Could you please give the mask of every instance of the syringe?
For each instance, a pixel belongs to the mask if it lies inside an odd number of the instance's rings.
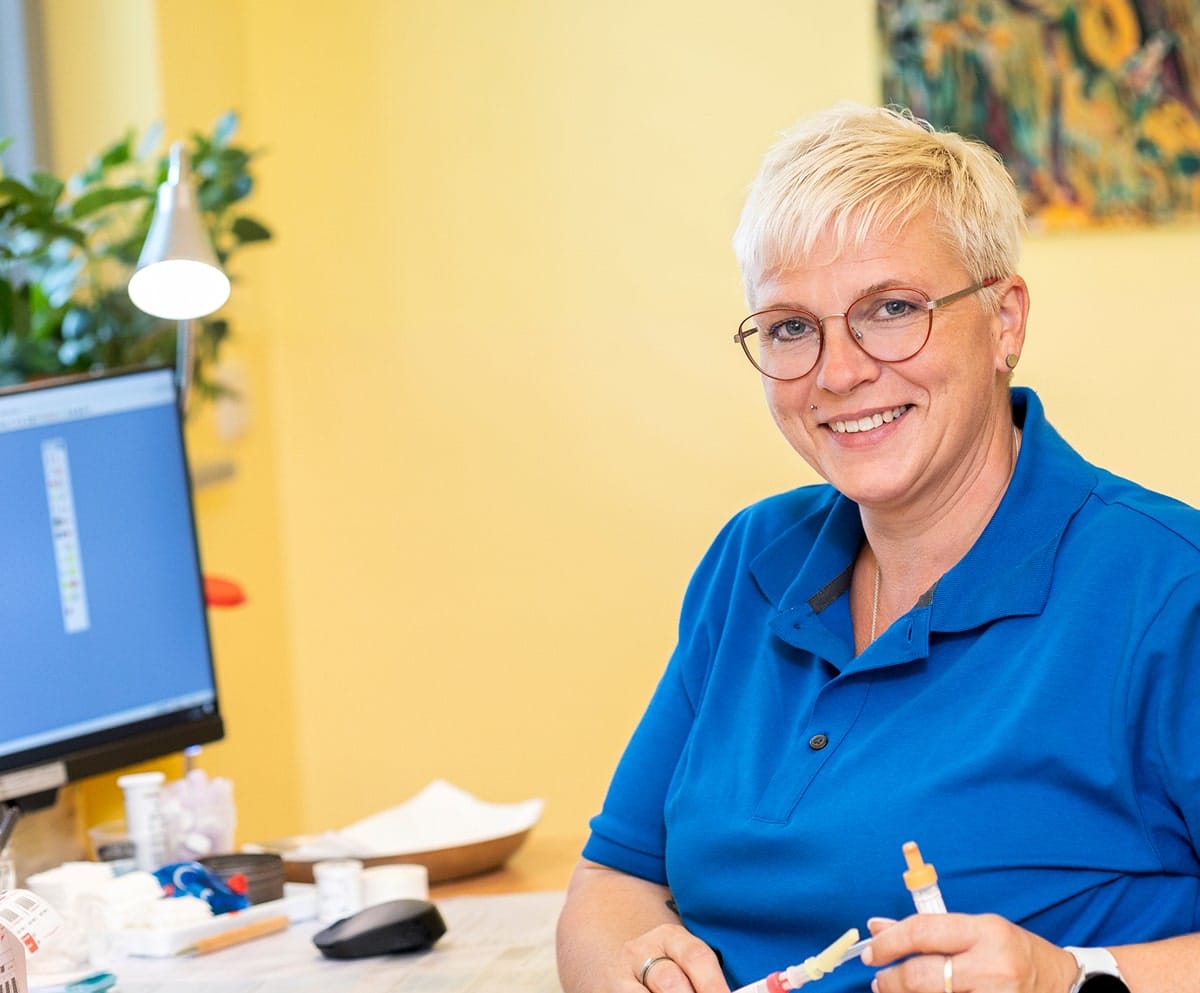
[[[838,966],[860,954],[870,941],[870,937],[859,942],[859,930],[851,928],[819,954],[807,958],[803,963],[769,975],[762,979],[738,989],[733,993],[784,993],[797,988],[810,981],[818,980]]]

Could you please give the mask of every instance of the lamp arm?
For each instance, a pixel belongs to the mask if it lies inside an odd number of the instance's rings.
[[[182,319],[177,322],[176,379],[179,406],[181,415],[186,415],[194,371],[195,335],[195,319]]]

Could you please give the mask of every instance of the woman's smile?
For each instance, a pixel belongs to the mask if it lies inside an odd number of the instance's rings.
[[[901,405],[880,412],[855,418],[834,420],[827,423],[828,428],[837,434],[848,433],[862,433],[871,431],[895,420],[901,417],[910,409],[912,405]]]

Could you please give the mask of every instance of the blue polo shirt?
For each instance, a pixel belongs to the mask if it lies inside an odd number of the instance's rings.
[[[1088,464],[1054,432],[1033,392],[1015,388],[1011,402],[1024,437],[1013,479],[991,522],[966,556],[864,652],[855,657],[848,604],[849,572],[864,537],[857,506],[826,485],[806,487],[762,501],[739,514],[723,529],[694,574],[683,604],[677,647],[617,769],[583,854],[591,860],[669,886],[687,927],[719,951],[733,988],[800,961],[873,915],[904,917],[914,909],[903,882],[902,843],[913,839],[936,869],[950,911],[998,913],[1058,944],[1099,945],[1149,940],[1200,928],[1200,512]],[[823,993],[864,989],[873,971],[854,961],[822,980]]]

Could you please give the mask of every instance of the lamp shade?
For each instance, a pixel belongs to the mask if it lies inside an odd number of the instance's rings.
[[[230,296],[230,282],[219,266],[210,238],[203,224],[182,143],[175,143],[170,150],[168,177],[158,190],[155,214],[128,289],[131,300],[142,311],[164,319],[187,320],[202,317],[218,309]]]

